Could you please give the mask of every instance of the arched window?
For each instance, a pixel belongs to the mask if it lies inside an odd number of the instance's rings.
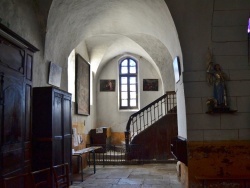
[[[128,58],[121,60],[119,67],[119,72],[120,80],[119,78],[120,98],[120,109],[134,109],[138,108],[138,87],[137,76],[138,72],[137,63],[134,59]]]

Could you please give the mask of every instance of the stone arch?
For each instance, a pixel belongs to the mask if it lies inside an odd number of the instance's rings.
[[[78,0],[74,1],[58,0],[53,0],[48,16],[45,46],[45,58],[50,61],[57,62],[63,68],[62,89],[67,88],[67,59],[71,51],[81,43],[85,43],[86,47],[86,54],[88,54],[91,66],[95,66],[93,59],[97,57],[92,52],[99,49],[89,45],[91,40],[100,37],[105,38],[102,42],[95,46],[106,46],[106,49],[117,48],[121,50],[122,46],[116,43],[109,44],[110,41],[115,41],[118,39],[127,38],[127,41],[131,41],[127,51],[134,51],[136,45],[136,50],[141,52],[140,56],[144,57],[148,59],[157,66],[158,71],[162,71],[167,61],[167,74],[161,72],[162,80],[165,82],[172,73],[171,63],[175,56],[179,56],[182,64],[182,54],[177,31],[170,12],[164,0],[150,1],[139,0],[127,2],[120,0],[108,0],[96,1]],[[99,61],[97,66],[97,70],[100,65],[104,64],[111,58],[115,56],[103,49],[100,55]],[[171,88],[175,87],[175,90],[184,91],[182,88],[176,89],[179,87],[183,87],[181,80],[178,87],[173,83]],[[180,96],[184,102],[184,92],[181,92]],[[180,108],[185,110],[185,104]],[[108,35],[109,41],[105,40]],[[165,88],[168,84],[164,83]],[[153,50],[160,49],[157,51]]]

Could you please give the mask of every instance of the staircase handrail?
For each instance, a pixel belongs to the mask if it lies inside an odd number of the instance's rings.
[[[165,103],[164,105],[165,109],[164,110],[165,114],[163,114],[163,110],[161,109],[162,110],[162,114],[158,115],[157,120],[162,116],[167,114],[168,113],[176,113],[176,95],[175,91],[168,91],[162,96],[152,102],[137,112],[136,112],[130,116],[126,126],[125,136],[125,140],[127,147],[131,139],[130,130],[133,119],[137,117],[138,115],[142,114],[142,115],[144,119],[144,115],[145,111],[147,112],[151,112],[151,108],[157,105],[159,102],[164,103]],[[144,124],[143,128],[144,128],[143,130],[150,125],[145,126]],[[136,132],[138,133],[138,126]],[[141,131],[141,125],[139,130]],[[158,111],[159,113],[159,109],[158,107]],[[151,118],[151,122],[152,124],[152,120]],[[172,98],[169,97],[172,96]],[[162,104],[161,107],[162,109]],[[155,114],[155,109],[154,112]],[[134,136],[133,134],[132,136]],[[170,101],[171,100],[173,101]],[[162,101],[164,102],[161,102]],[[134,130],[134,127],[133,128]]]

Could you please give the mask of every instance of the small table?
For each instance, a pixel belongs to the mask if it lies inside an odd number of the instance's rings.
[[[83,182],[83,175],[82,160],[82,155],[88,153],[90,154],[91,152],[93,155],[93,159],[94,173],[96,173],[95,155],[95,150],[102,148],[101,146],[97,146],[93,147],[90,147],[75,151],[75,152],[71,155],[76,157],[78,158],[77,160],[77,164],[79,168],[80,166],[81,178]],[[89,165],[90,167],[90,163],[89,161]]]

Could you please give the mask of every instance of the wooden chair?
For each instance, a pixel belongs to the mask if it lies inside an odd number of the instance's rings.
[[[32,182],[33,188],[51,188],[52,186],[52,177],[51,168],[48,168],[40,170],[32,172],[31,171]]]
[[[31,182],[31,178],[30,173],[25,173],[17,175],[10,177],[9,177],[3,179],[4,184],[4,188],[20,188],[18,187],[25,188],[32,188]]]
[[[53,175],[56,187],[57,188],[65,188],[63,187],[67,188],[70,187],[69,172],[69,167],[68,163],[64,163],[66,164],[63,164],[55,166],[52,167]]]

